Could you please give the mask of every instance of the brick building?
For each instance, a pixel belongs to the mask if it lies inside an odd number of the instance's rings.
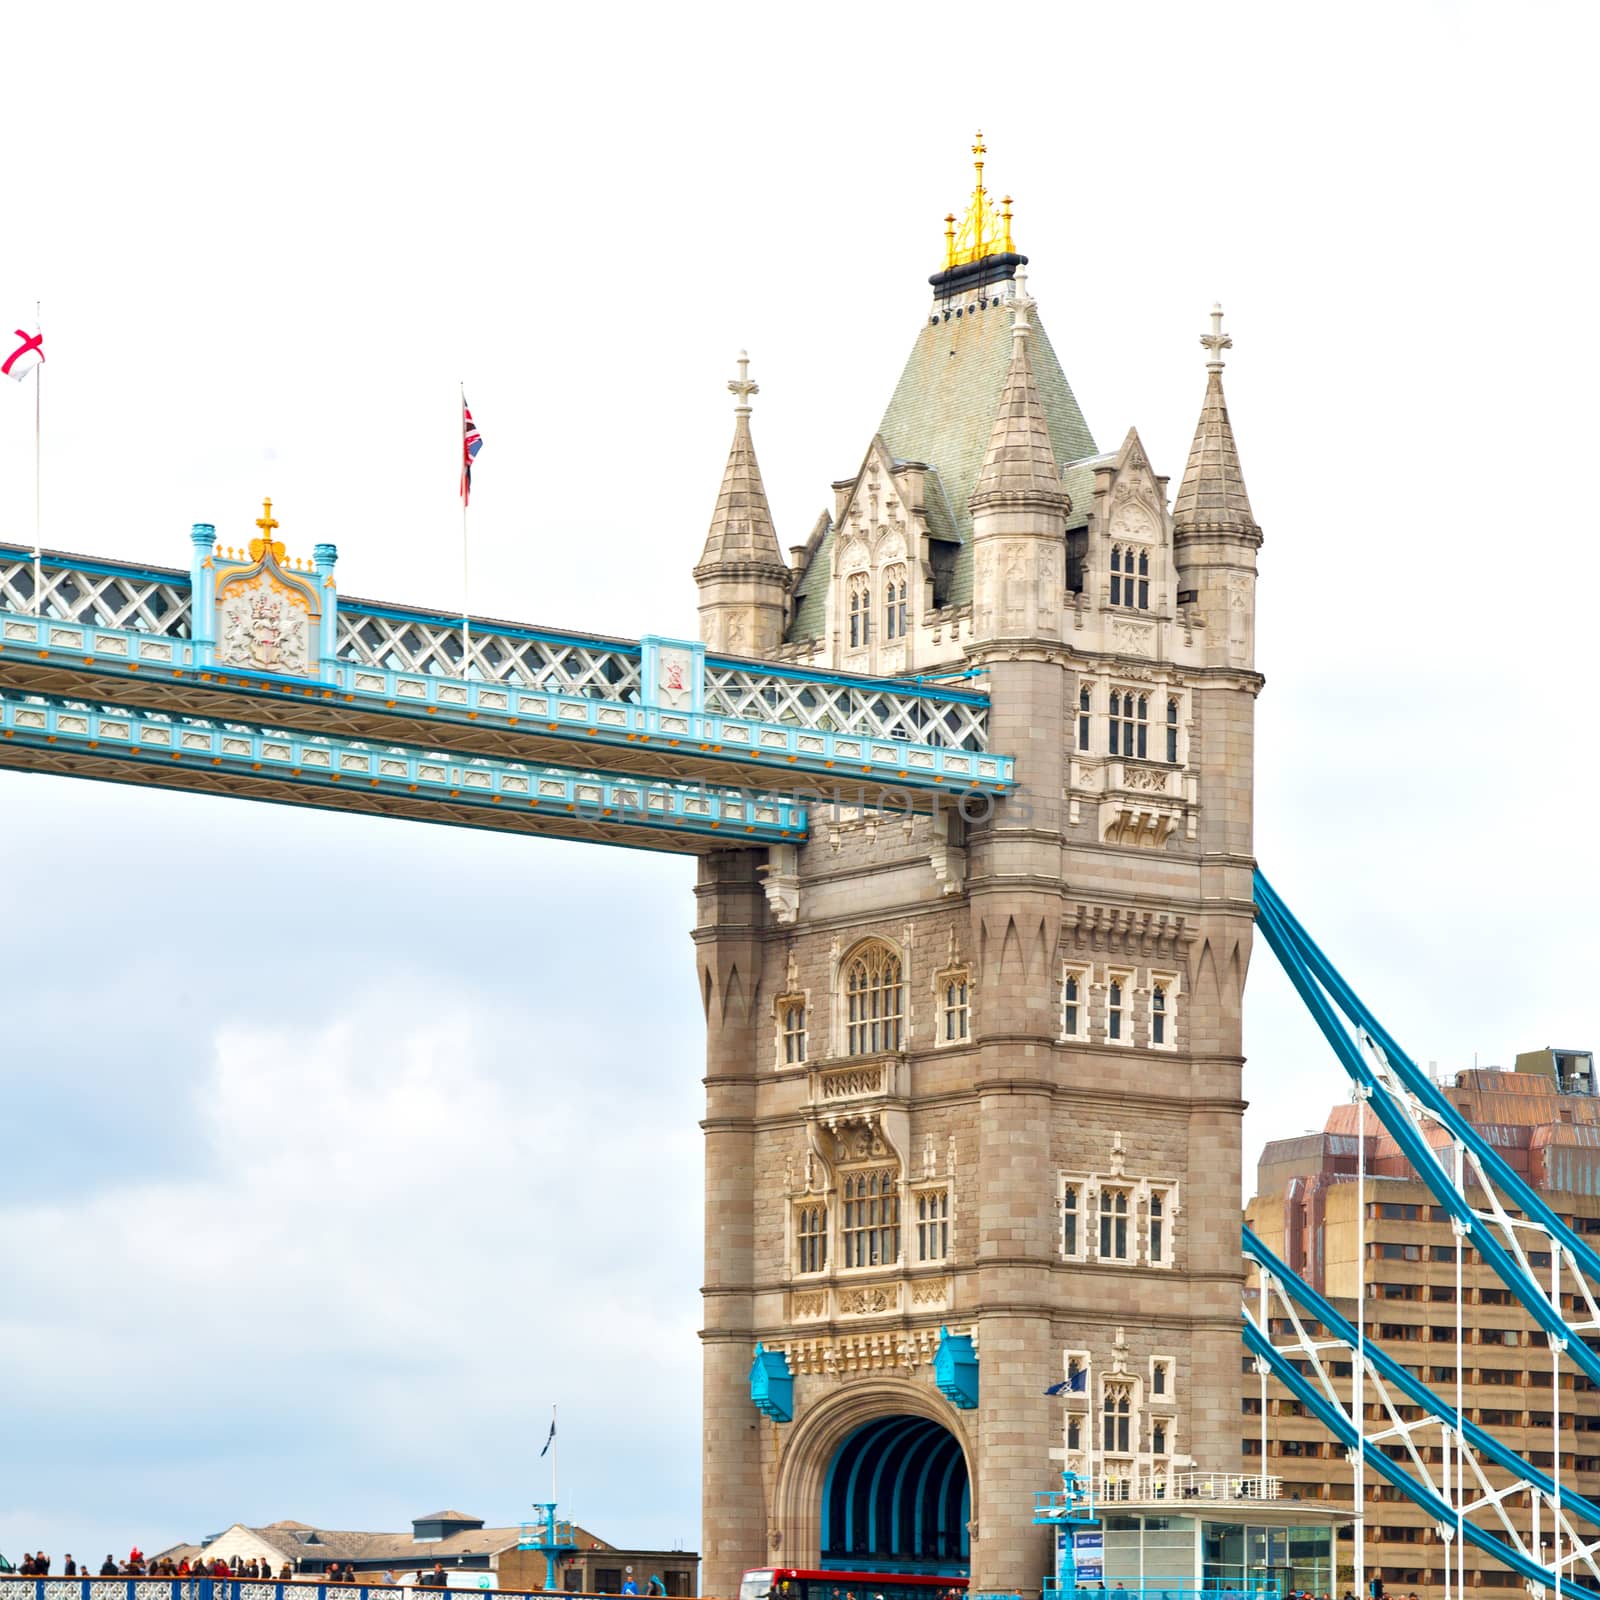
[[[1456,1381],[1456,1241],[1450,1220],[1369,1111],[1365,1229],[1357,1210],[1357,1109],[1335,1106],[1321,1132],[1268,1144],[1259,1161],[1257,1191],[1246,1218],[1262,1242],[1354,1321],[1363,1242],[1367,1334],[1447,1402],[1453,1401]],[[1469,1069],[1444,1088],[1452,1103],[1579,1233],[1600,1234],[1600,1115],[1591,1052],[1545,1049],[1517,1056],[1515,1070]],[[1491,1270],[1479,1263],[1469,1246],[1461,1264],[1463,1404],[1468,1416],[1536,1467],[1553,1470],[1554,1373],[1547,1338]],[[1447,1546],[1423,1511],[1368,1473],[1366,1570],[1381,1573],[1390,1591],[1442,1596]],[[1327,1432],[1269,1378],[1266,1471],[1282,1476],[1286,1493],[1321,1502],[1353,1502],[1353,1468]],[[1600,1392],[1568,1363],[1560,1373],[1560,1461],[1562,1481],[1586,1496],[1600,1495]],[[1247,1467],[1261,1461],[1261,1390],[1252,1360],[1245,1357],[1241,1433]],[[1469,1545],[1465,1562],[1469,1589],[1509,1593],[1523,1589],[1523,1580]],[[1549,1268],[1548,1252],[1529,1247],[1530,1266]],[[1350,1577],[1351,1549],[1345,1543],[1340,1590]],[[1348,1361],[1333,1363],[1334,1380],[1351,1379]],[[1434,1445],[1425,1454],[1437,1466],[1440,1450]]]

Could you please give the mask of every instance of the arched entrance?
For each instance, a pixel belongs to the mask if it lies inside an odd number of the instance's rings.
[[[970,1566],[970,1489],[965,1457],[960,1441],[940,1423],[923,1416],[901,1414],[877,1418],[854,1429],[836,1449],[824,1479],[821,1509],[821,1566],[838,1570],[876,1570],[966,1576]]]

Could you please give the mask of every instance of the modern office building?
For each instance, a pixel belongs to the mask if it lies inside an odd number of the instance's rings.
[[[1259,1161],[1257,1192],[1246,1218],[1263,1242],[1353,1321],[1362,1298],[1368,1334],[1447,1401],[1456,1393],[1458,1308],[1464,1412],[1539,1469],[1555,1470],[1558,1410],[1561,1481],[1585,1495],[1600,1496],[1600,1392],[1566,1361],[1556,1373],[1547,1338],[1490,1269],[1466,1247],[1457,1302],[1457,1240],[1450,1220],[1370,1111],[1366,1128],[1365,1217],[1357,1210],[1357,1107],[1343,1104],[1332,1109],[1321,1132],[1268,1144]],[[1547,1049],[1518,1055],[1514,1070],[1469,1068],[1442,1086],[1451,1101],[1579,1233],[1600,1234],[1600,1111],[1592,1051]],[[1353,1469],[1342,1446],[1272,1379],[1266,1379],[1264,1419],[1261,1380],[1248,1356],[1242,1361],[1242,1442],[1247,1468],[1282,1476],[1285,1494],[1314,1502],[1353,1503]],[[1367,1572],[1380,1572],[1390,1594],[1442,1595],[1448,1545],[1427,1515],[1370,1472],[1365,1492]],[[1469,1546],[1465,1560],[1467,1588],[1509,1593],[1524,1588],[1520,1578]],[[1351,1529],[1343,1531],[1338,1594],[1353,1578]],[[1530,1267],[1549,1269],[1549,1252],[1529,1245]],[[1333,1362],[1332,1378],[1349,1384],[1352,1364]],[[1438,1445],[1422,1452],[1431,1465],[1440,1465]],[[1378,1409],[1368,1398],[1369,1424],[1379,1425]],[[1417,1409],[1402,1407],[1400,1420],[1415,1420]]]

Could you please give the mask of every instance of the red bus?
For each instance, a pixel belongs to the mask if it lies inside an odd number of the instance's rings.
[[[762,1568],[746,1570],[741,1581],[739,1600],[964,1600],[969,1581],[964,1577],[883,1572]]]

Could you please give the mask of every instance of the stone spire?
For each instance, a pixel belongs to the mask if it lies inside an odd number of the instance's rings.
[[[759,388],[748,376],[749,358],[742,350],[738,359],[739,375],[727,385],[737,398],[734,435],[711,524],[694,577],[699,590],[702,639],[712,648],[738,655],[758,655],[772,651],[782,642],[791,576],[780,549],[751,435],[749,401]]]
[[[1201,345],[1209,351],[1207,387],[1200,418],[1172,514],[1176,530],[1224,529],[1248,532],[1256,530],[1228,414],[1222,382],[1222,351],[1231,348],[1231,337],[1222,331],[1222,307],[1213,305],[1211,333],[1201,336]]]
[[[989,446],[969,503],[975,512],[986,505],[1027,502],[1063,508],[1067,502],[1028,352],[1029,312],[1037,304],[1027,295],[1025,273],[1019,268],[1016,274],[1016,295],[1012,302],[1012,357],[990,436]]]
[[[785,567],[756,456],[750,426],[750,397],[759,392],[757,384],[748,378],[749,357],[741,350],[738,362],[740,376],[729,381],[728,388],[738,397],[734,435],[710,528],[695,575],[698,579],[704,568],[730,563],[770,565],[781,569]]]

